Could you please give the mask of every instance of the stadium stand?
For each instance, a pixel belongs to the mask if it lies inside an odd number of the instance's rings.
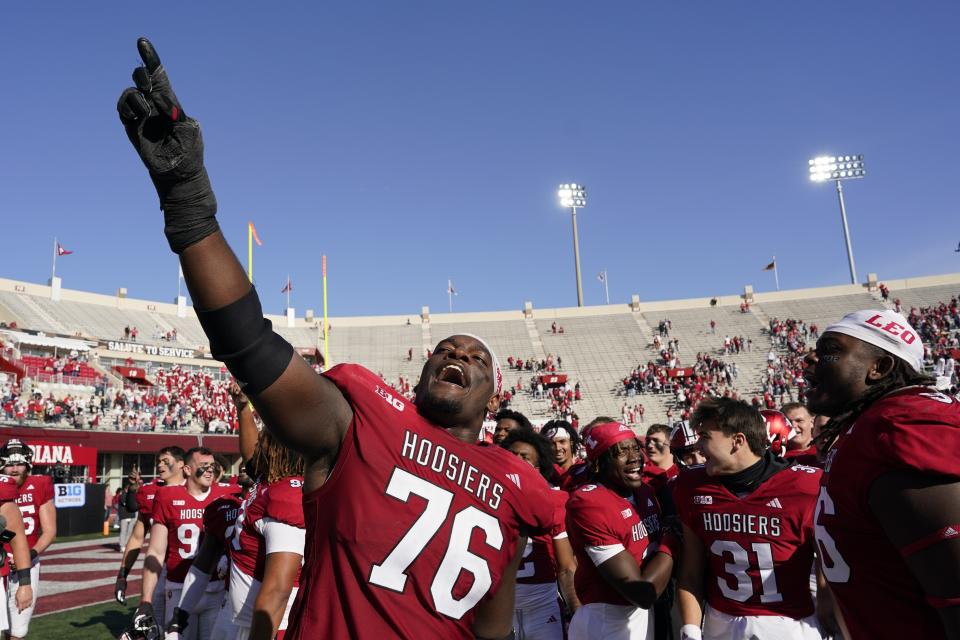
[[[581,392],[570,408],[583,421],[600,414],[622,416],[623,404],[644,404],[646,423],[678,417],[675,393],[645,393],[626,399],[622,381],[633,370],[662,365],[661,350],[675,340],[677,368],[694,367],[700,354],[718,361],[721,367],[737,366],[729,385],[717,379],[715,387],[747,399],[794,398],[801,350],[796,341],[772,340],[770,327],[800,321],[820,329],[852,310],[901,304],[904,313],[934,318],[940,348],[934,356],[950,357],[945,349],[956,347],[960,318],[951,302],[960,291],[960,274],[884,282],[889,294],[883,301],[880,288],[853,285],[753,294],[749,288],[741,295],[592,307],[431,315],[428,309],[415,316],[331,317],[329,354],[332,362],[356,361],[379,373],[389,384],[402,385],[409,398],[425,357],[438,339],[456,333],[480,334],[498,354],[505,367],[505,387],[513,392],[511,406],[541,423],[560,412],[547,394],[535,394],[538,376],[549,373]],[[62,289],[56,301],[50,287],[0,278],[0,324],[50,340],[82,338],[90,353],[72,360],[54,347],[14,345],[10,337],[4,339],[5,387],[26,396],[87,402],[90,395],[114,395],[108,410],[115,410],[117,394],[125,388],[137,389],[148,417],[135,416],[134,428],[166,428],[196,430],[219,429],[232,418],[225,393],[226,371],[206,353],[206,342],[191,307]],[[291,325],[285,316],[269,316],[278,332],[302,350],[322,350],[318,319],[298,317]],[[553,363],[551,372],[507,367],[507,359]],[[167,387],[171,370],[187,378],[183,386]],[[100,428],[124,428],[119,418],[99,421]],[[742,339],[742,349],[724,351],[724,340]],[[669,333],[654,343],[663,320],[669,320]],[[126,332],[136,326],[136,340]]]

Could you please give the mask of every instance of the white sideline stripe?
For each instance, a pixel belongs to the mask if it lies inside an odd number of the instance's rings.
[[[119,534],[110,536],[80,541],[60,542],[53,542],[48,548],[48,550],[54,551],[62,549],[68,549],[78,547],[100,544],[100,543],[115,544],[119,544]]]
[[[46,616],[59,614],[77,609],[116,601],[112,598],[74,606],[68,608],[60,609],[56,611],[51,611],[39,614],[34,614],[33,618],[37,618]],[[134,596],[128,596],[125,601],[129,604],[132,600],[139,599],[139,594]]]

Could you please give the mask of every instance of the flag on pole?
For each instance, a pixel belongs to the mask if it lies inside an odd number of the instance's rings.
[[[57,256],[71,255],[73,251],[66,250],[58,241],[56,245],[56,250]]]
[[[458,295],[453,285],[451,280],[448,280],[448,293],[454,295]]]
[[[598,281],[603,282],[605,281],[605,274],[604,272],[600,272],[597,276]]]
[[[775,259],[762,269],[764,271],[768,271],[775,270],[776,268],[776,263]]]
[[[253,239],[258,246],[262,246],[262,243],[258,235],[254,225],[252,221],[248,222],[250,232]]]
[[[292,291],[292,282],[288,275],[288,279],[286,284],[282,290],[281,289],[281,293],[288,293]]]

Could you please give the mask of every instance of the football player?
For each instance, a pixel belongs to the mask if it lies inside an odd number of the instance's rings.
[[[784,455],[787,459],[803,456],[807,456],[804,460],[815,460],[817,452],[813,442],[813,435],[814,419],[810,412],[803,403],[792,402],[783,405],[780,410],[790,422],[795,431],[795,435],[788,441],[786,451]]]
[[[14,570],[9,577],[8,606],[10,627],[7,640],[19,640],[26,637],[39,592],[40,556],[56,538],[56,515],[52,477],[44,475],[31,475],[33,451],[18,439],[10,439],[0,450],[0,472],[15,479],[18,493],[16,501],[22,515],[25,536],[30,549],[31,564],[29,568],[33,599],[30,606],[21,610],[16,602],[15,593],[19,585],[19,570],[28,567],[11,566]],[[5,545],[9,561],[14,561],[9,546]]]
[[[201,324],[210,341],[212,354],[226,364],[269,427],[285,446],[303,455],[305,463],[303,498],[308,553],[288,635],[297,640],[309,637],[500,638],[511,634],[515,576],[522,536],[547,530],[555,518],[546,482],[527,464],[498,447],[475,447],[486,414],[498,410],[503,374],[489,345],[475,336],[457,334],[441,341],[425,362],[412,404],[366,368],[344,364],[318,375],[265,320],[257,293],[221,233],[216,218],[216,201],[203,162],[203,145],[198,123],[186,115],[150,42],[142,37],[137,46],[144,65],[133,72],[134,85],[121,94],[117,107],[128,136],[152,178],[165,218],[164,230],[172,250],[177,253]]]
[[[791,465],[771,452],[767,426],[759,412],[745,402],[726,398],[706,398],[696,408],[690,422],[699,435],[699,446],[705,458],[705,465],[678,475],[672,496],[683,527],[683,541],[678,579],[678,599],[682,620],[681,636],[686,640],[751,640],[755,638],[785,640],[819,640],[809,582],[814,552],[813,515],[821,471],[810,467]]]
[[[705,460],[698,446],[699,437],[696,432],[690,425],[689,420],[685,420],[676,423],[670,437],[670,448],[674,455],[680,472],[693,467],[703,465]]]
[[[563,618],[570,619],[580,605],[574,586],[576,562],[566,529],[566,503],[568,494],[555,486],[552,496],[556,499],[556,524],[548,533],[528,538],[517,577],[514,623],[514,631],[518,639],[535,640],[563,640]],[[531,430],[518,429],[510,432],[500,445],[538,470],[545,479],[553,475],[553,452],[549,441]],[[558,606],[558,585],[564,611]]]
[[[533,428],[528,418],[523,414],[519,412],[507,409],[501,409],[496,415],[493,436],[493,444],[501,445],[510,432],[516,429],[522,429],[533,432]]]
[[[849,314],[823,331],[813,352],[807,355],[808,407],[817,414],[833,416],[816,441],[824,460],[824,473],[816,509],[816,532],[822,571],[837,602],[849,638],[911,637],[928,638],[960,638],[960,495],[960,402],[932,387],[933,379],[924,374],[924,350],[920,336],[902,315],[889,310],[867,310]]]
[[[647,429],[645,443],[645,451],[648,460],[644,468],[644,481],[652,486],[659,494],[666,486],[668,481],[676,476],[679,470],[670,447],[670,438],[673,430],[666,424],[653,424]]]
[[[299,455],[283,447],[265,430],[260,434],[250,466],[256,481],[243,503],[230,544],[230,604],[239,639],[254,638],[266,639],[286,630],[290,610],[298,590],[301,566],[304,553],[305,527],[303,512],[303,462]]]
[[[572,490],[576,484],[575,479],[581,476],[587,467],[577,457],[580,447],[580,439],[576,431],[566,420],[553,420],[546,423],[540,432],[553,443],[554,455],[554,472],[553,481],[564,490]]]
[[[161,487],[155,497],[150,538],[143,570],[141,602],[135,613],[134,626],[140,628],[156,625],[165,628],[180,600],[183,584],[199,546],[205,509],[214,500],[234,490],[229,484],[216,484],[217,464],[211,451],[203,447],[194,447],[186,452],[183,469],[187,480],[183,485]],[[208,638],[219,609],[214,607],[212,599],[208,599],[206,608],[195,608],[191,613],[191,619],[183,638]],[[166,568],[166,583],[163,592],[165,619],[158,619],[152,606],[155,589],[162,568]]]
[[[653,626],[650,609],[666,588],[673,569],[672,551],[668,545],[661,545],[662,531],[659,506],[652,488],[642,482],[644,460],[643,447],[633,431],[619,422],[594,425],[584,439],[588,458],[596,483],[583,485],[572,493],[567,504],[567,528],[577,560],[575,583],[582,605],[574,615],[569,627],[569,639],[574,640],[600,638],[616,640],[653,638]]]
[[[115,583],[114,598],[121,604],[125,604],[127,585],[127,578],[139,555],[145,539],[153,524],[153,507],[156,494],[160,487],[178,485],[185,481],[183,470],[184,462],[184,450],[176,445],[161,449],[158,453],[156,465],[157,476],[152,482],[141,485],[136,494],[136,500],[139,508],[137,519],[122,555],[121,566]],[[165,568],[158,577],[153,599],[156,604],[154,613],[158,620],[165,619],[164,600],[163,596],[165,585]]]

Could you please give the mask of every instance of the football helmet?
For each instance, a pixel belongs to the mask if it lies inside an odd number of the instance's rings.
[[[675,423],[669,441],[670,449],[677,454],[684,450],[695,446],[699,440],[699,437],[693,428],[690,426],[689,421],[684,420]]]
[[[773,410],[761,410],[760,413],[763,418],[766,425],[768,439],[771,449],[775,455],[781,456],[785,453],[788,441],[798,434],[789,419],[782,412]]]
[[[0,448],[0,468],[13,464],[25,464],[28,468],[32,468],[33,455],[33,451],[19,439],[11,438]]]

